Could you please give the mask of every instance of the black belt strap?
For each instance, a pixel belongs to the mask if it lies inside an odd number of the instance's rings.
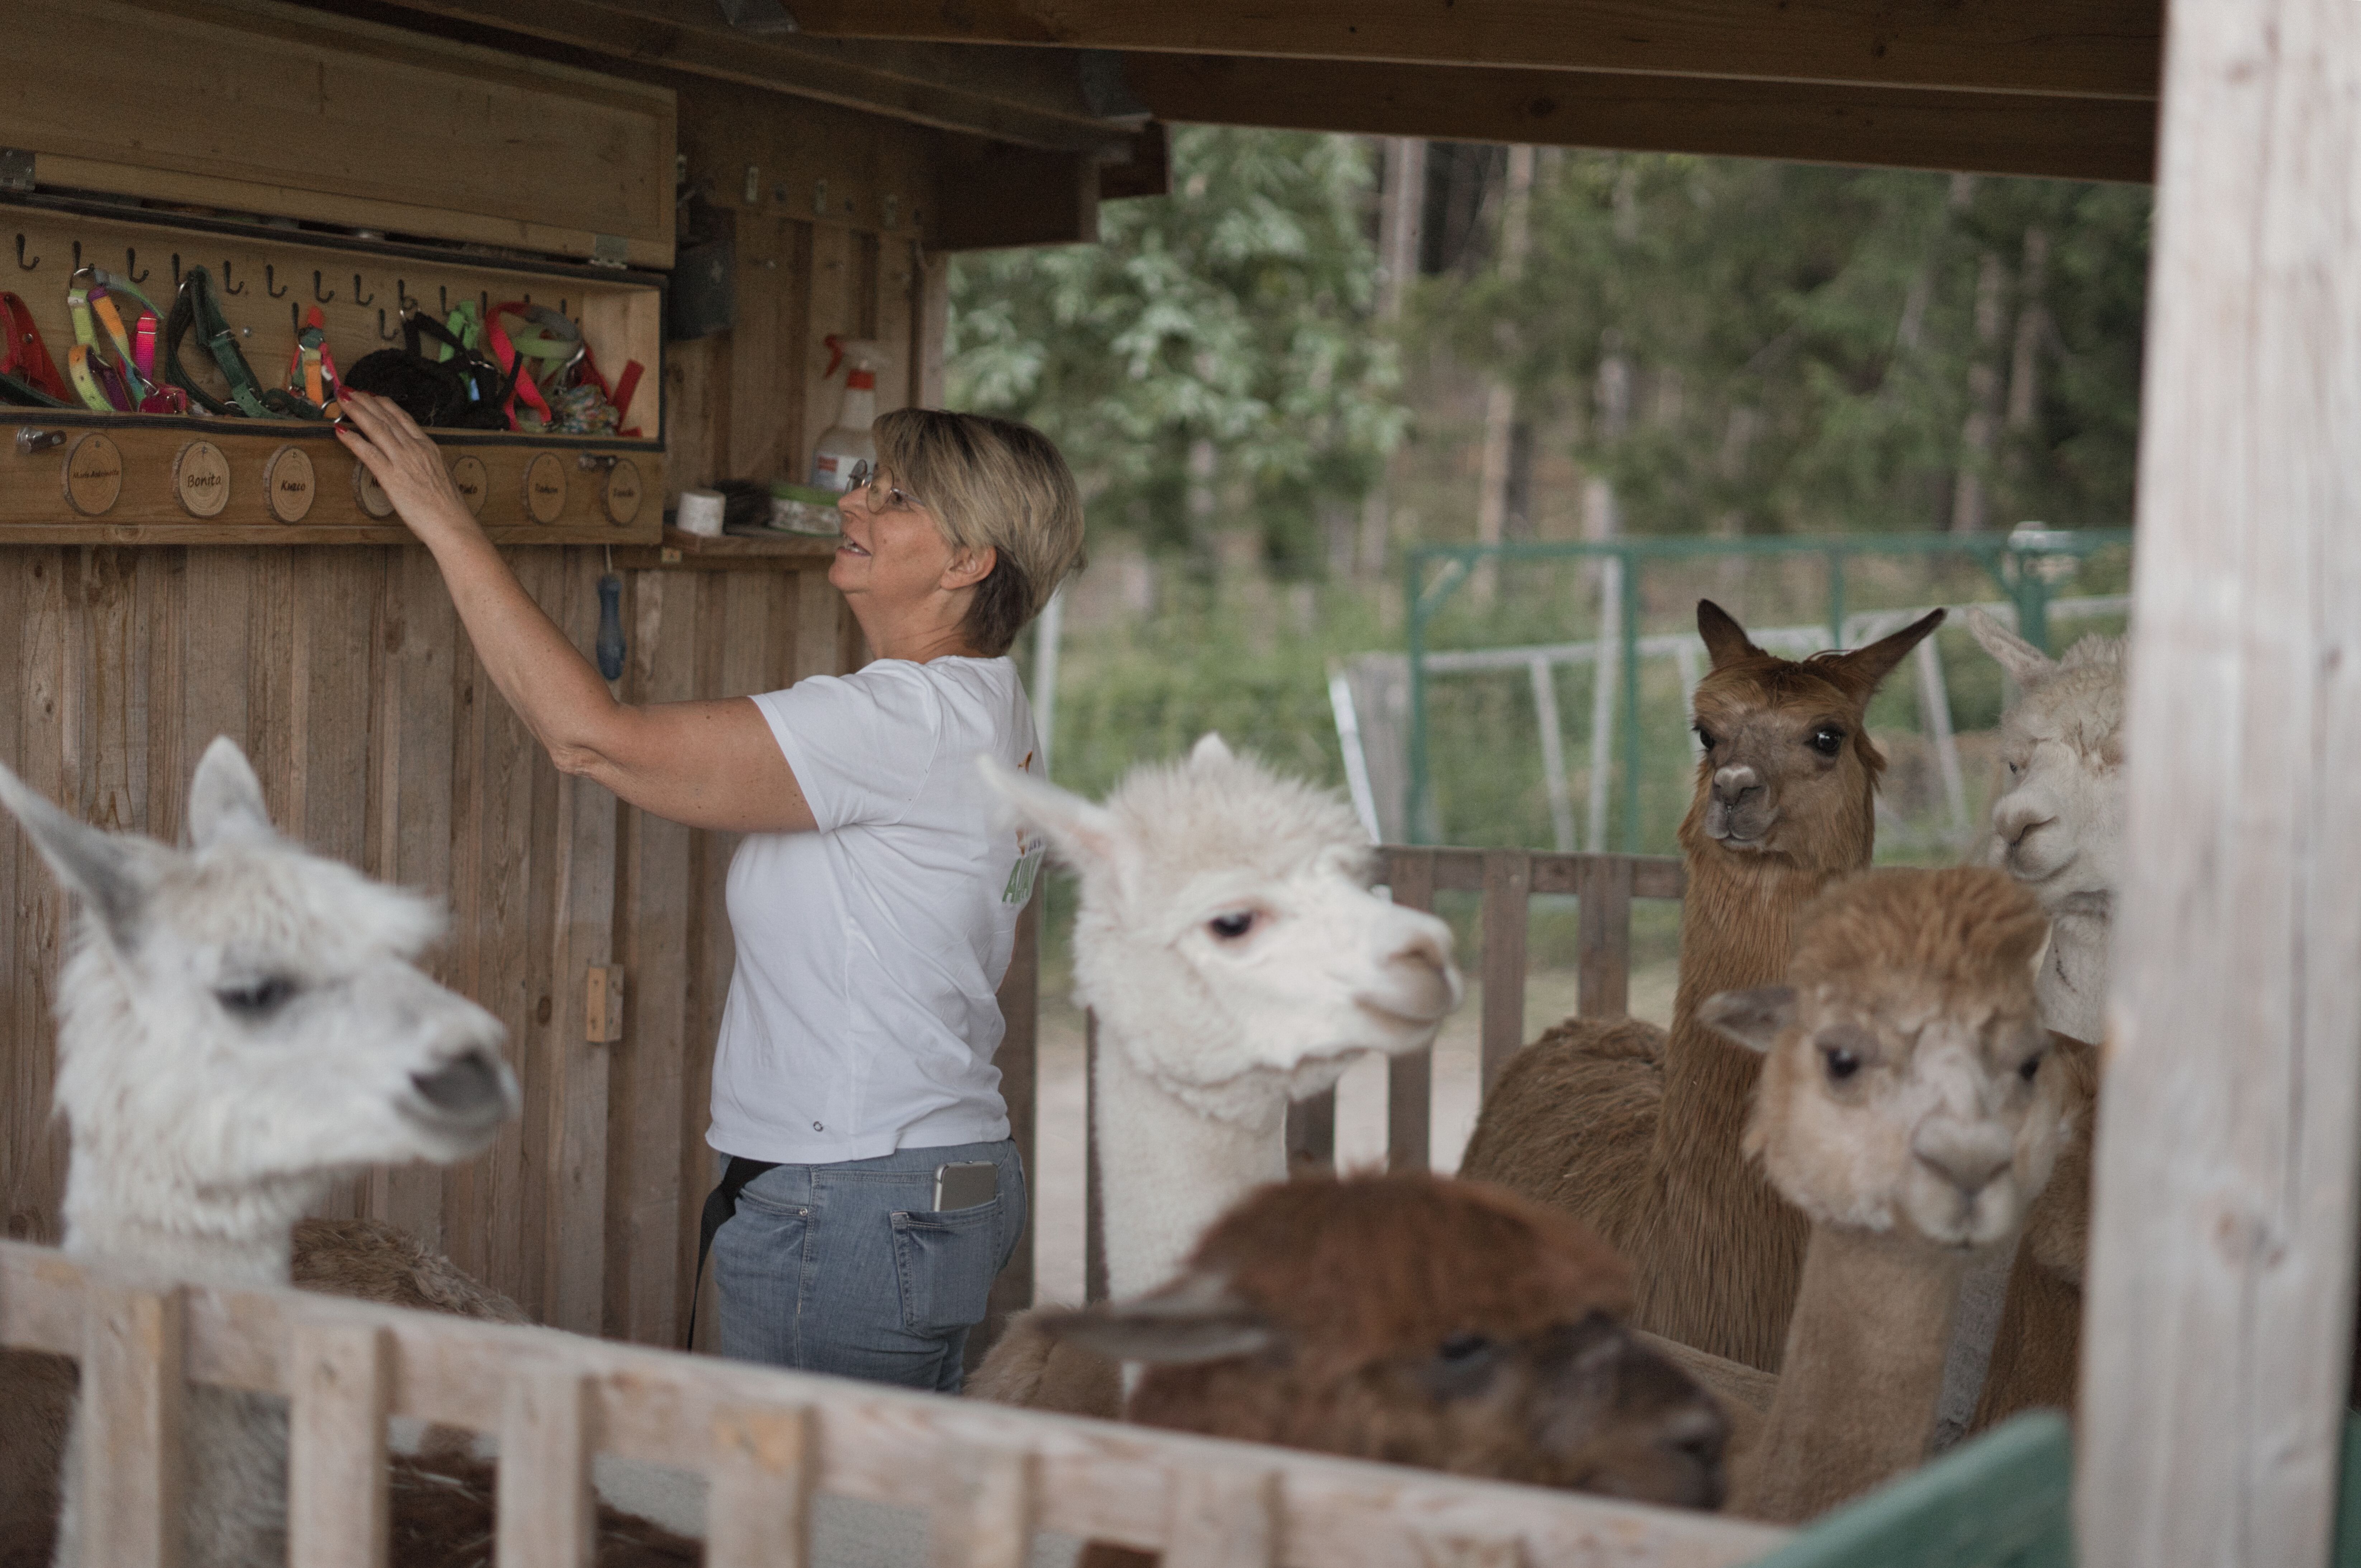
[[[741,1192],[749,1182],[782,1163],[756,1161],[730,1155],[728,1158],[720,1182],[708,1195],[701,1211],[699,1245],[685,1344],[686,1348],[693,1350],[698,1295],[708,1256],[718,1231],[735,1214]]]

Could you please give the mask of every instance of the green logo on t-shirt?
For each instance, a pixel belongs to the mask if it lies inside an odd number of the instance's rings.
[[[1029,901],[1038,872],[1044,854],[1044,846],[1038,842],[1027,848],[1020,842],[1020,856],[1012,868],[1002,895],[1004,904],[1021,907]]]

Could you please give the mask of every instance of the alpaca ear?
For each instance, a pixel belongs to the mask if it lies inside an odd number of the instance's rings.
[[[1191,766],[1207,762],[1226,762],[1233,760],[1235,755],[1217,731],[1207,731],[1191,748],[1188,760]]]
[[[990,754],[979,754],[979,767],[986,785],[997,793],[1016,818],[1040,829],[1062,860],[1082,874],[1115,873],[1120,865],[1121,841],[1113,816],[1104,808],[1078,795],[1010,768]]]
[[[1188,1365],[1256,1354],[1277,1343],[1278,1332],[1257,1310],[1232,1292],[1219,1276],[1191,1274],[1157,1293],[1120,1302],[1103,1302],[1080,1310],[1041,1313],[1033,1321],[1048,1334],[1111,1359],[1168,1365]]]
[[[1735,1044],[1766,1055],[1795,1017],[1796,996],[1794,987],[1776,985],[1745,990],[1719,992],[1708,998],[1698,1008],[1697,1019]]]
[[[242,751],[225,736],[218,736],[209,744],[193,775],[188,806],[191,843],[200,850],[224,839],[275,835],[257,775]]]
[[[1753,643],[1739,622],[1712,600],[1700,598],[1697,608],[1697,630],[1708,651],[1711,668],[1717,669],[1747,657],[1763,655],[1763,651]]]
[[[1843,672],[1847,680],[1863,695],[1872,692],[1916,645],[1944,622],[1948,612],[1939,607],[1916,621],[1875,642],[1829,661]]]
[[[1970,608],[1965,618],[1971,634],[2021,687],[2034,685],[2054,673],[2059,666],[2046,654],[1980,609]]]
[[[134,944],[143,905],[161,875],[164,849],[135,835],[111,833],[77,821],[0,764],[0,800],[17,818],[61,883],[82,899],[117,951],[128,951]]]

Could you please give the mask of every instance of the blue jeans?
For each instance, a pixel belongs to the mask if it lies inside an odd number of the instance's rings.
[[[825,1165],[781,1165],[756,1177],[742,1190],[735,1213],[717,1233],[712,1248],[721,1353],[730,1357],[954,1394],[961,1387],[963,1351],[970,1329],[984,1319],[991,1286],[1025,1232],[1027,1212],[1025,1177],[1013,1141],[1005,1141],[906,1149],[873,1158]],[[998,1168],[998,1194],[987,1203],[944,1212],[931,1212],[935,1169],[944,1163],[982,1160]]]

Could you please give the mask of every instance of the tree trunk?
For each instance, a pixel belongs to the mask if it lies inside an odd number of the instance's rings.
[[[1967,379],[1969,411],[1964,424],[1949,525],[1952,532],[1978,532],[1989,526],[1989,498],[1986,482],[1999,430],[2003,388],[1998,356],[2002,329],[2005,269],[1997,254],[1988,250],[1981,255],[1974,316],[1976,344]]]

